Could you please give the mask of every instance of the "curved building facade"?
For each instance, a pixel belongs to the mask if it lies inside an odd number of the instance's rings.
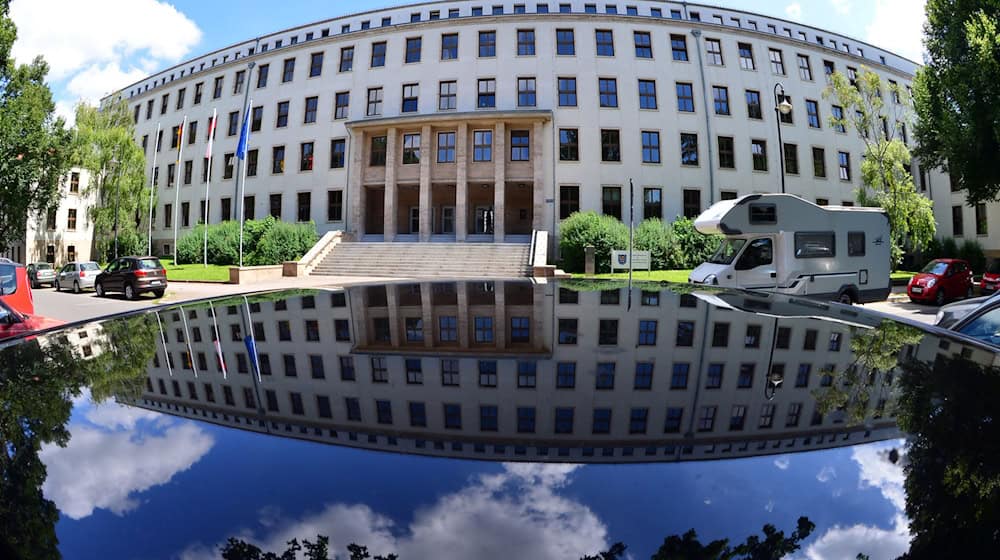
[[[859,185],[863,145],[853,131],[838,131],[827,120],[838,108],[822,96],[830,72],[850,74],[866,66],[888,83],[908,88],[917,64],[884,50],[833,33],[774,18],[711,6],[659,1],[609,2],[496,2],[465,0],[417,4],[336,18],[253,39],[166,69],[118,92],[131,106],[159,196],[153,233],[157,251],[170,252],[175,219],[181,233],[206,218],[212,223],[237,217],[241,165],[235,154],[243,114],[249,109],[251,128],[244,197],[247,219],[272,214],[286,221],[315,221],[320,231],[341,230],[368,240],[526,241],[534,229],[557,233],[559,221],[575,210],[593,210],[628,219],[630,185],[634,187],[635,218],[693,216],[719,199],[780,190],[783,152],[786,190],[822,204],[850,204]],[[208,207],[205,211],[207,122],[215,111],[218,116]],[[914,163],[919,187],[951,199],[946,176],[922,170]],[[793,110],[778,123],[774,91],[780,82]]]

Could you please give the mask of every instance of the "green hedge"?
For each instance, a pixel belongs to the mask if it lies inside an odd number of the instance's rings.
[[[921,252],[921,260],[917,262],[917,269],[921,269],[932,260],[939,258],[956,258],[963,259],[969,262],[974,274],[982,274],[985,270],[987,262],[982,246],[975,240],[965,240],[960,244],[953,238],[933,238]]]
[[[244,223],[244,266],[250,266],[279,264],[285,261],[299,259],[319,241],[314,223],[292,224],[281,222],[269,216],[262,220],[250,220]],[[208,263],[220,265],[236,265],[239,261],[239,222],[227,221],[219,224],[208,226]],[[179,240],[177,248],[177,259],[179,263],[203,262],[204,225],[199,225]]]
[[[653,270],[689,269],[697,266],[709,258],[717,248],[722,236],[701,234],[694,229],[692,219],[679,218],[669,224],[658,219],[643,220],[635,229],[633,243],[636,250],[650,251]],[[610,272],[611,250],[625,250],[628,246],[628,227],[617,219],[590,211],[574,213],[562,222],[560,228],[561,267],[568,272],[584,272],[584,249],[588,244],[595,247],[596,273]]]

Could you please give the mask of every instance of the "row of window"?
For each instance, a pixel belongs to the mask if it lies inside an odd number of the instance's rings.
[[[243,217],[233,214],[232,198],[224,197],[218,200],[220,221],[227,221],[239,218],[250,220],[255,219],[256,196],[252,195],[244,195]],[[344,220],[344,190],[327,190],[326,217],[326,222],[339,222]],[[312,192],[298,192],[296,196],[295,221],[306,222],[313,220],[312,209]],[[268,214],[280,220],[284,220],[283,197],[282,193],[272,193],[269,197],[269,210]],[[184,227],[192,227],[191,202],[180,202],[179,211],[179,226]],[[173,227],[174,213],[174,204],[166,203],[163,208],[163,228],[168,229]],[[206,222],[206,208],[204,200],[199,200],[198,225]],[[154,207],[153,218],[154,228],[156,221],[156,213]]]
[[[975,216],[975,234],[978,236],[984,236],[988,235],[988,219],[986,205],[985,203],[977,203],[974,208]],[[958,237],[964,236],[964,205],[956,205],[952,207],[952,216],[953,236]]]

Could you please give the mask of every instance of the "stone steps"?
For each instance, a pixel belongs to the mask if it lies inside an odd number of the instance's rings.
[[[322,262],[313,269],[312,275],[327,276],[359,276],[425,278],[528,277],[532,271],[529,260],[530,245],[522,243],[434,243],[402,242],[342,242],[332,249]]]

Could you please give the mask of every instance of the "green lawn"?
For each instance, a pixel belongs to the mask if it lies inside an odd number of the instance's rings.
[[[633,280],[640,281],[657,281],[679,283],[686,283],[691,270],[661,270],[648,272],[644,271],[633,271]],[[609,274],[611,273],[600,274],[593,276],[587,276],[583,274],[576,273],[572,275],[573,278],[588,279],[588,278],[601,279],[628,279],[628,272]]]
[[[908,281],[912,277],[917,274],[917,272],[905,271],[896,271],[892,272],[890,276],[892,280],[899,280]]]
[[[209,282],[229,282],[229,266],[211,265],[205,266],[201,264],[188,264],[174,265],[171,259],[159,259],[166,270],[168,281],[173,280],[179,280]]]

